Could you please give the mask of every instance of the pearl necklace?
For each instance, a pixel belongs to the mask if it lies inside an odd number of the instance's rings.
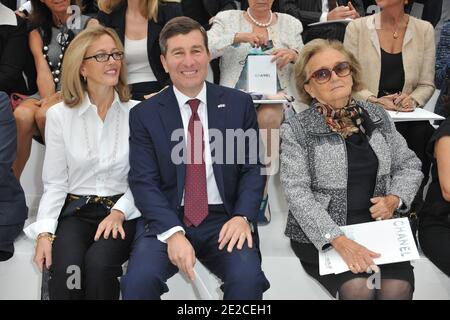
[[[251,21],[256,25],[260,27],[262,27],[266,28],[270,26],[272,22],[273,15],[271,10],[269,10],[270,14],[269,21],[266,23],[262,23],[258,21],[252,16],[250,12],[250,8],[247,9],[247,14]]]

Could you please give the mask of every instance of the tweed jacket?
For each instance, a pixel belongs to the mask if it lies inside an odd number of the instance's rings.
[[[402,56],[405,75],[405,80],[402,92],[409,95],[417,102],[419,106],[424,106],[432,96],[435,88],[434,82],[435,50],[435,46],[434,29],[430,23],[410,16],[403,42],[402,52]],[[376,29],[377,21],[379,21],[380,14],[376,14],[362,18],[357,19],[349,23],[346,30],[344,42],[346,49],[353,53],[360,63],[362,67],[362,78],[367,90],[360,91],[356,96],[359,99],[365,100],[372,95],[377,96],[379,89],[379,83],[381,72],[381,52],[379,40]]]
[[[322,250],[329,246],[330,242],[343,234],[339,227],[346,225],[347,203],[347,153],[344,139],[328,127],[323,116],[313,107],[287,119],[281,128],[281,181],[289,207],[289,212],[285,233],[289,238],[302,243],[313,243],[317,249]],[[394,124],[387,113],[378,105],[358,101],[357,103],[365,110],[363,126],[367,135],[369,143],[378,160],[377,178],[373,196],[397,195],[402,199],[403,205],[394,215],[407,212],[423,178],[420,161],[408,147],[404,139],[396,130]]]
[[[236,33],[245,32],[252,32],[252,25],[244,18],[243,11],[239,10],[228,10],[218,13],[214,19],[214,24],[208,32],[209,49],[211,53],[212,59],[221,57],[220,64],[220,84],[229,87],[234,88],[244,67],[244,63],[239,63],[245,61],[251,47],[249,43],[243,43],[237,46],[233,46],[234,37]],[[303,30],[301,22],[288,14],[277,13],[278,17],[277,23],[267,28],[268,29],[269,39],[273,41],[274,48],[288,48],[297,50],[299,53],[303,46],[301,34]],[[282,89],[285,89],[286,93],[297,98],[297,95],[293,78],[293,68],[294,64],[287,64],[281,71],[277,70],[279,81]]]

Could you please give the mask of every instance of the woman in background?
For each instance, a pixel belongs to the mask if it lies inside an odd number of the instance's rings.
[[[160,59],[159,35],[165,23],[174,17],[182,16],[181,7],[179,3],[162,3],[157,0],[99,0],[98,3],[100,11],[98,15],[98,19],[100,23],[115,30],[124,45],[128,72],[128,82],[131,86],[132,99],[142,101],[148,95],[159,91],[168,84],[169,78],[162,66]]]
[[[20,177],[30,155],[33,136],[40,136],[42,141],[45,134],[46,111],[60,100],[61,80],[62,73],[61,69],[67,47],[76,35],[89,25],[97,24],[96,20],[84,15],[74,18],[67,12],[70,5],[80,5],[80,0],[53,1],[49,0],[32,0],[33,10],[28,20],[35,28],[29,35],[29,44],[34,60],[37,76],[37,84],[38,92],[31,96],[17,107],[14,113],[16,119],[18,132],[17,157],[13,165],[13,169],[17,178]]]

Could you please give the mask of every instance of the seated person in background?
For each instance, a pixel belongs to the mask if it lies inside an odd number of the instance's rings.
[[[339,226],[389,219],[408,209],[421,182],[420,162],[397,131],[388,114],[378,105],[354,100],[354,93],[361,88],[361,67],[352,54],[345,50],[341,42],[317,39],[305,45],[296,66],[296,86],[303,99],[311,104],[310,108],[286,120],[281,129],[281,181],[289,207],[286,234],[291,240],[291,245],[307,273],[321,283],[334,298],[338,292],[340,299],[411,299],[414,289],[414,278],[413,269],[409,262],[398,263],[375,266],[373,259],[380,255],[344,236]],[[338,252],[350,269],[346,273],[319,276],[318,251],[327,249],[331,246]],[[373,271],[381,273],[380,289],[370,289],[367,285],[367,279]]]
[[[33,55],[37,74],[37,82],[38,92],[31,96],[20,104],[14,113],[16,119],[18,135],[17,157],[13,165],[16,177],[20,178],[22,172],[30,155],[32,138],[36,134],[44,138],[46,113],[49,108],[60,100],[59,90],[60,92],[61,67],[65,55],[64,51],[75,36],[89,24],[94,25],[97,21],[81,14],[80,20],[74,19],[74,24],[69,26],[70,15],[67,11],[70,4],[81,5],[78,0],[56,2],[48,0],[43,1],[37,0],[32,0],[33,10],[29,18],[30,23],[36,28],[29,35],[29,46]]]
[[[184,16],[190,17],[198,22],[207,30],[209,29],[210,25],[210,19],[215,16],[218,12],[227,10],[238,9],[234,0],[218,0],[214,1],[204,0],[181,0],[181,5]]]
[[[123,47],[114,30],[99,26],[87,29],[74,39],[66,51],[66,58],[63,63],[62,92],[63,101],[52,107],[48,112],[46,131],[46,147],[43,171],[44,192],[40,202],[36,221],[24,230],[28,237],[37,241],[34,260],[40,271],[45,265],[51,273],[48,285],[50,299],[118,299],[120,292],[118,279],[122,274],[122,265],[128,258],[135,231],[135,218],[140,216],[128,186],[127,176],[129,169],[129,134],[128,117],[130,108],[137,103],[129,100],[129,91],[126,81],[126,67],[122,65]],[[70,289],[67,284],[74,271],[73,266],[77,267],[81,285]]]
[[[21,18],[16,16],[12,10],[0,3],[0,91],[2,91],[9,95],[14,92],[23,94],[27,92],[27,87],[22,74],[25,64],[27,48],[27,42],[26,23]]]
[[[160,51],[158,41],[161,30],[166,23],[174,17],[182,15],[181,7],[179,3],[162,3],[158,0],[98,0],[100,11],[97,17],[100,23],[115,30],[124,45],[125,51],[128,74],[128,82],[131,86],[132,99],[141,101],[145,99],[145,96],[159,91],[168,84],[169,79],[162,66],[160,59]]]
[[[25,221],[27,217],[28,210],[25,201],[24,193],[18,181],[13,174],[12,169],[12,163],[15,157],[16,151],[16,129],[15,122],[8,96],[4,92],[0,92],[0,192],[0,261],[5,261],[12,257],[14,252],[14,241],[21,232]]]
[[[289,15],[281,13],[272,13],[271,8],[273,0],[260,1],[256,0],[248,0],[249,6],[248,11],[230,10],[219,13],[214,19],[213,27],[208,31],[209,47],[212,58],[221,57],[220,64],[221,77],[220,84],[229,87],[247,91],[247,57],[254,47],[264,48],[270,40],[274,46],[263,53],[273,54],[273,60],[277,65],[277,91],[282,95],[288,95],[297,97],[293,79],[293,66],[303,45],[301,34],[303,29],[301,22]],[[270,141],[274,130],[279,128],[284,117],[283,104],[266,104],[258,106],[257,111],[259,129],[267,130],[267,139],[265,143],[267,159],[271,159],[271,164],[278,164],[278,132],[276,136],[276,141]],[[266,189],[262,211],[269,210],[267,203],[267,191]],[[301,108],[298,102],[293,102],[297,109]]]
[[[247,10],[249,6],[248,4],[248,0],[236,0],[237,3],[238,1],[240,8],[240,10]],[[275,0],[273,1],[272,10],[275,12],[280,12],[280,4],[279,6],[280,0]]]
[[[435,88],[434,83],[435,50],[434,35],[434,30],[430,23],[410,16],[404,12],[405,0],[376,0],[382,11],[373,15],[353,21],[347,27],[344,43],[345,47],[357,58],[363,69],[361,76],[366,88],[357,93],[355,97],[364,101],[374,102],[381,105],[387,110],[392,110],[408,112],[412,111],[417,107],[423,107],[432,96]],[[395,122],[396,128],[406,140],[409,148],[415,152],[422,164],[422,171],[425,177],[412,206],[412,212],[418,211],[423,203],[423,189],[428,179],[430,166],[430,161],[426,155],[426,146],[434,130],[428,121]]]
[[[197,259],[223,281],[224,299],[262,299],[263,292],[269,288],[269,284],[262,270],[256,219],[266,179],[261,173],[262,168],[257,154],[250,153],[250,145],[259,145],[257,120],[251,97],[243,92],[205,82],[210,57],[206,32],[199,23],[188,17],[177,17],[168,22],[161,32],[160,41],[163,65],[170,75],[173,85],[135,107],[130,114],[130,165],[129,182],[136,204],[143,216],[138,222],[135,240],[125,276],[121,280],[123,299],[159,299],[162,294],[168,291],[166,281],[179,271],[187,275],[192,282],[195,278],[194,265]],[[251,137],[235,147],[242,151],[243,161],[239,161],[236,152],[231,159],[213,159],[209,143],[212,130],[220,131],[223,138],[223,148],[221,152],[215,150],[215,156],[225,155],[228,148],[236,143],[225,137],[225,131],[234,130],[250,133]],[[183,151],[184,159],[179,159],[174,149],[181,144],[187,146]],[[173,131],[182,132],[187,139],[179,141],[172,140]]]
[[[364,8],[361,0],[280,0],[280,11],[292,15],[301,21],[305,29],[303,36],[304,44],[316,38],[343,40],[345,32],[345,24],[338,23],[325,25],[313,26],[307,26],[312,23],[322,22],[346,19],[355,19],[364,16]]]
[[[428,148],[429,155],[432,159],[432,181],[429,187],[423,208],[420,212],[419,239],[421,247],[426,256],[440,269],[450,278],[450,160],[450,117],[447,118],[436,131],[430,141]],[[450,114],[450,98],[446,104],[448,114]]]
[[[191,18],[195,20],[201,24],[205,29],[205,30],[209,30],[212,23],[211,17],[212,18],[221,11],[236,9],[237,8],[236,4],[234,0],[218,0],[214,1],[204,0],[182,0],[181,3],[183,15]],[[214,83],[219,84],[220,78],[219,59],[215,59],[210,62],[213,74]]]
[[[435,27],[438,23],[441,17],[443,3],[443,0],[412,0],[411,3],[411,7],[414,3],[414,2],[418,3],[423,4],[423,9],[421,19],[429,22]],[[444,1],[448,1],[449,0],[444,0]]]
[[[447,21],[444,25],[441,33],[441,37],[437,47],[436,56],[435,81],[436,88],[440,90],[440,94],[436,104],[434,112],[448,118],[449,114],[450,116],[449,110],[444,108],[444,106],[450,98],[450,21]]]

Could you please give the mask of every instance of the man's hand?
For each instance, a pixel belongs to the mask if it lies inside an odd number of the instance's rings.
[[[193,268],[195,264],[196,260],[194,248],[192,246],[181,230],[172,235],[167,241],[168,248],[167,249],[169,258],[172,264],[178,267],[178,269],[184,273],[191,281],[195,281],[195,274]]]
[[[241,216],[236,216],[231,218],[228,222],[224,224],[220,232],[218,241],[219,245],[219,250],[222,250],[228,243],[227,251],[231,253],[237,242],[237,249],[241,250],[244,244],[245,240],[247,240],[248,247],[251,248],[253,247],[253,243],[251,231],[249,224],[245,218]]]
[[[369,211],[370,211],[372,218],[376,220],[383,220],[392,218],[394,212],[398,206],[400,202],[400,197],[393,195],[388,195],[384,197],[376,197],[369,199],[374,205],[370,207]]]
[[[329,12],[327,16],[327,21],[340,20],[349,18],[354,19],[359,17],[358,13],[353,6],[339,6],[334,9],[330,11]]]
[[[355,14],[352,18],[352,19],[356,19],[361,17],[360,16],[358,12],[354,6],[353,5],[351,1],[348,2],[348,6],[350,10],[350,11],[354,11],[355,13]]]

